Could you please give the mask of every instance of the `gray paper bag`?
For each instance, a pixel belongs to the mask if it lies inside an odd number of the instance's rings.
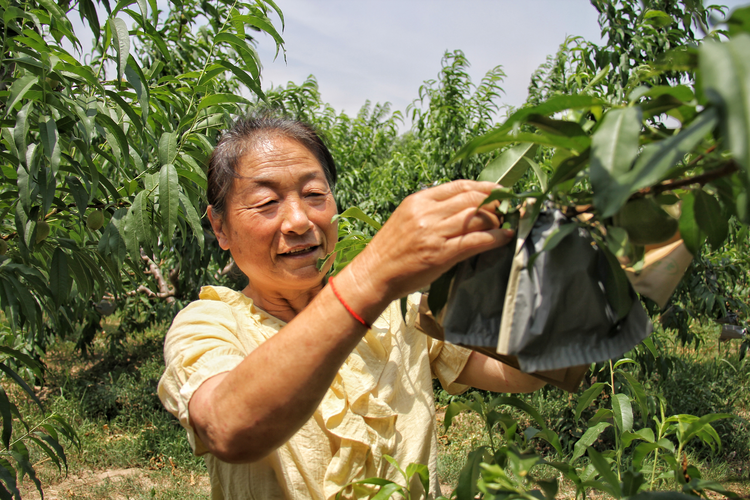
[[[606,297],[608,260],[584,228],[576,228],[550,250],[539,253],[529,270],[529,259],[542,248],[548,236],[563,224],[574,224],[558,210],[543,210],[529,232],[520,229],[516,242],[473,257],[459,264],[452,282],[446,306],[440,317],[446,341],[471,348],[492,349],[500,356],[515,356],[522,371],[532,373],[585,365],[618,357],[635,346],[651,333],[653,326],[631,287],[632,307],[621,320]]]

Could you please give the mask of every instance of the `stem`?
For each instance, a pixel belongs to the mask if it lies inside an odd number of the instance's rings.
[[[30,429],[23,435],[11,443],[9,447],[11,448],[17,443],[23,440],[29,436],[34,431],[38,429],[51,418],[52,415],[46,417],[44,417],[46,418]]]
[[[622,449],[621,449],[619,433],[623,429],[616,429],[615,434],[616,447],[617,453],[616,452],[617,461],[616,459],[617,472],[618,480],[621,480],[621,459]],[[613,402],[615,397],[614,372],[612,360],[609,360],[610,373],[611,391],[611,396]],[[612,403],[613,411],[614,409],[614,404]]]
[[[658,194],[665,191],[675,190],[674,189],[691,185],[698,184],[702,186],[712,181],[732,174],[738,171],[739,167],[735,160],[732,159],[720,167],[700,175],[684,179],[673,181],[665,181],[664,183],[648,188],[644,188],[632,196],[631,199],[644,196],[648,194]]]
[[[197,82],[200,82],[206,71],[208,65],[212,64],[213,54],[216,46],[215,35],[212,42],[210,51]],[[191,133],[198,119],[198,115],[197,112],[190,127],[180,139],[177,150],[177,155],[181,152],[184,139]],[[239,0],[235,0],[228,12],[226,19],[217,33],[217,35],[223,32],[224,29],[229,22],[229,18]],[[186,114],[189,113],[194,103],[196,92],[193,92],[186,110]]]

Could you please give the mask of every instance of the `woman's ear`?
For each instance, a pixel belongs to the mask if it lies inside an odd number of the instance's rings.
[[[224,250],[229,250],[229,241],[225,230],[226,229],[222,216],[214,212],[212,205],[208,205],[207,214],[215,235],[220,246]]]

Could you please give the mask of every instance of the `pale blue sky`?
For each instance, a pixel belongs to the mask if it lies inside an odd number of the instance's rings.
[[[273,62],[274,46],[270,37],[261,40],[258,49],[263,65],[263,86],[284,85],[289,81],[300,83],[310,74],[314,74],[319,82],[322,98],[337,110],[354,115],[368,98],[373,102],[391,102],[394,110],[405,110],[424,80],[436,78],[444,51],[461,49],[472,65],[470,72],[473,82],[478,83],[487,71],[500,64],[507,76],[502,86],[506,93],[502,102],[519,106],[525,99],[530,76],[549,54],[554,53],[567,36],[580,36],[595,42],[600,40],[597,13],[588,0],[395,0],[275,0],[285,15],[286,27],[283,35],[287,51],[287,64],[280,57]],[[720,3],[732,6],[747,4],[747,0],[730,0]]]

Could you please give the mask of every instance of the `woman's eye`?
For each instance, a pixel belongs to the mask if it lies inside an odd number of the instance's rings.
[[[255,208],[266,208],[271,206],[278,202],[276,201],[278,200],[267,200],[269,201],[262,202],[255,205]]]

